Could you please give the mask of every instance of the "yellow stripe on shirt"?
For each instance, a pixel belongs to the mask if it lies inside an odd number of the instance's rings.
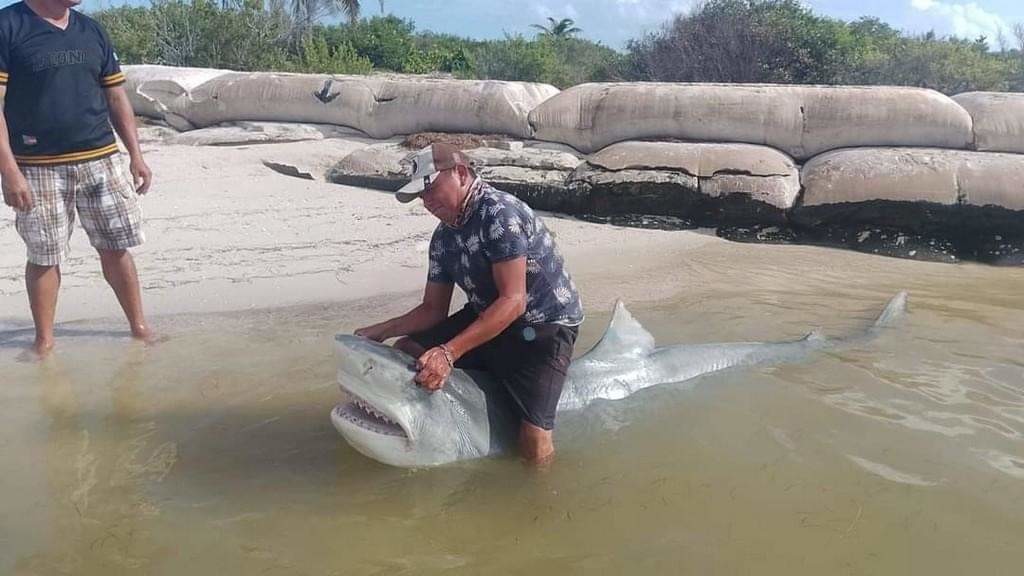
[[[25,165],[55,165],[80,162],[97,159],[117,153],[119,149],[117,144],[115,143],[100,148],[57,155],[37,156],[24,156],[16,155],[15,158],[18,164]]]
[[[101,78],[101,84],[103,87],[107,87],[122,83],[127,79],[123,73],[117,73],[115,74]]]

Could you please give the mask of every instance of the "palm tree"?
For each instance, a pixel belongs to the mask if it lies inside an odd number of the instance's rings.
[[[360,0],[290,0],[291,14],[299,31],[304,34],[310,30],[314,24],[323,16],[340,12],[345,14],[350,22],[356,22],[359,16],[360,8]]]
[[[557,39],[570,38],[579,33],[583,30],[574,26],[574,19],[566,18],[556,21],[553,17],[548,17],[549,26],[545,26],[540,24],[533,24],[532,27],[540,30],[539,35],[551,37]]]

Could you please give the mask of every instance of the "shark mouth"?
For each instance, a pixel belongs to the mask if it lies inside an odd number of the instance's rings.
[[[384,435],[408,438],[408,436],[402,427],[368,402],[347,390],[348,400],[336,406],[335,411],[341,418],[363,429]]]

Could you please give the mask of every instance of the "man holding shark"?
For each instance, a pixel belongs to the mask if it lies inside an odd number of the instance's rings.
[[[440,390],[455,368],[482,370],[500,381],[519,419],[519,450],[527,461],[538,464],[550,460],[554,452],[552,436],[556,412],[578,331],[584,316],[579,294],[548,229],[525,203],[484,183],[475,173],[466,157],[454,146],[436,143],[414,154],[412,181],[395,193],[398,200],[406,203],[420,197],[428,211],[440,220],[430,243],[428,277],[422,303],[406,314],[356,331],[356,335],[379,341],[401,336],[394,346],[417,359],[415,383],[430,392]],[[455,284],[465,292],[468,303],[459,313],[448,316]]]

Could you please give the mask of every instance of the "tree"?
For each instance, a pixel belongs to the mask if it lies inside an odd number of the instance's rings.
[[[360,10],[360,0],[290,0],[291,15],[295,23],[296,30],[300,36],[304,38],[308,36],[312,29],[314,24],[323,17],[331,14],[344,13],[351,24],[358,21]],[[383,1],[381,5],[383,10]]]
[[[545,26],[540,24],[534,24],[530,26],[539,30],[539,35],[549,37],[556,39],[570,38],[583,31],[575,25],[575,21],[569,18],[564,18],[557,21],[553,17],[548,17],[549,26]]]

